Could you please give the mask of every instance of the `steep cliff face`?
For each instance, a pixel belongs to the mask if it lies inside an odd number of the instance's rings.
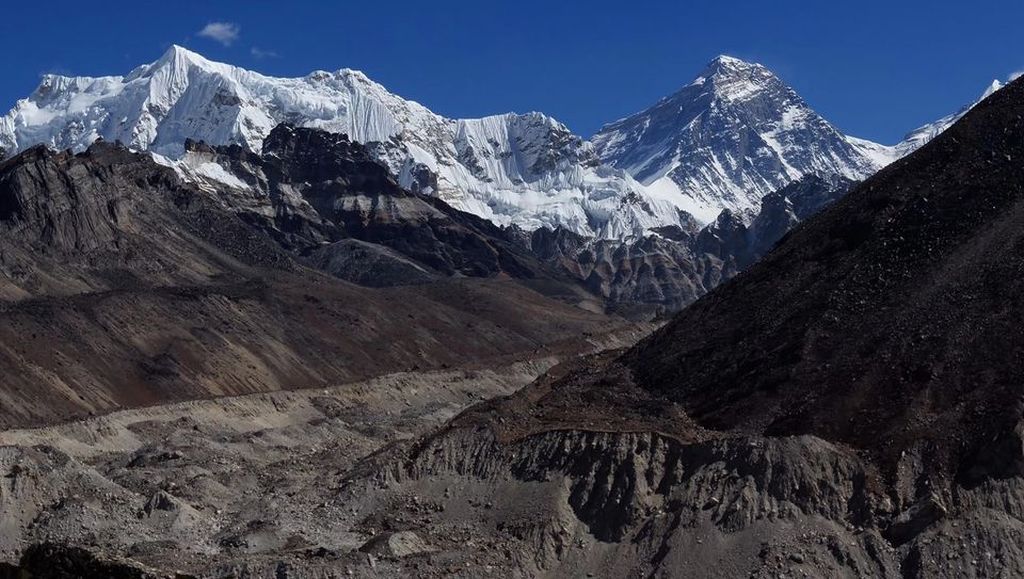
[[[734,437],[684,443],[672,436],[630,430],[594,432],[568,428],[517,436],[518,428],[500,406],[460,416],[446,431],[404,449],[393,449],[346,474],[338,493],[344,496],[375,495],[376,521],[404,520],[403,529],[429,539],[438,549],[472,561],[475,567],[493,566],[510,573],[534,576],[650,576],[769,577],[785,574],[843,577],[900,575],[900,556],[873,521],[891,512],[892,504],[874,490],[873,473],[854,453],[813,437],[782,438]],[[428,512],[443,512],[427,526],[404,516],[409,495]],[[453,540],[464,529],[471,529],[471,545],[459,545]]]
[[[242,265],[289,268],[288,257],[267,240],[216,208],[216,204],[206,196],[183,185],[174,173],[118,145],[99,142],[82,155],[53,152],[39,146],[0,164],[0,235],[4,248],[0,261],[5,266],[4,292],[10,299],[108,290],[132,283],[133,278],[146,285],[200,282]]]

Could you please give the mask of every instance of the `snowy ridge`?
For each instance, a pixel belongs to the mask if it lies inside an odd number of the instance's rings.
[[[906,155],[916,150],[946,130],[979,103],[1004,86],[999,80],[994,80],[976,101],[965,106],[955,113],[946,116],[934,122],[925,125],[916,129],[907,135],[895,148],[900,156]]]
[[[0,121],[0,146],[13,153],[41,142],[58,149],[82,150],[96,139],[119,140],[136,149],[147,150],[171,160],[182,158],[186,138],[218,145],[237,143],[257,151],[275,125],[284,122],[348,134],[353,140],[366,143],[407,188],[442,197],[452,205],[504,225],[515,224],[527,229],[562,226],[584,235],[619,239],[642,234],[650,227],[680,223],[676,204],[648,197],[644,187],[622,171],[601,166],[592,146],[556,121],[539,113],[502,115],[472,120],[453,120],[437,115],[418,103],[398,97],[357,71],[345,69],[333,73],[318,71],[301,78],[275,78],[206,59],[176,45],[155,62],[138,68],[127,75],[96,78],[47,76],[32,95],[22,100]],[[187,165],[180,168],[183,175],[197,180],[232,181],[216,168]]]

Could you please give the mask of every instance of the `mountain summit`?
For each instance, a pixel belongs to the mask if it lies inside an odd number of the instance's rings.
[[[810,108],[798,94],[764,66],[721,55],[710,62],[692,82],[650,108],[604,127],[593,139],[602,161],[627,171],[662,197],[682,197],[684,209],[703,221],[712,221],[723,208],[739,211],[757,207],[761,198],[806,174],[837,175],[858,180],[867,177],[896,158],[892,149],[846,136]]]

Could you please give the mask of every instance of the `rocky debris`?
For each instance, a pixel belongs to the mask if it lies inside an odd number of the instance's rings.
[[[931,494],[919,500],[897,516],[885,532],[886,538],[898,545],[902,544],[920,534],[931,525],[945,517],[949,512],[938,496]]]
[[[417,534],[411,531],[400,531],[397,532],[379,535],[371,539],[358,549],[359,551],[379,556],[398,558],[434,552],[433,548]]]
[[[144,449],[135,453],[127,465],[128,468],[143,468],[170,461],[183,459],[184,455],[181,451],[176,450]]]
[[[7,566],[6,570],[0,565],[0,576],[22,579],[75,579],[93,577],[101,577],[111,579],[196,579],[191,576],[178,573],[162,573],[131,562],[102,558],[82,548],[44,543],[28,547],[16,566]]]
[[[590,335],[591,343],[574,342],[534,354],[536,359],[506,367],[407,372],[334,387],[254,394],[130,409],[78,422],[35,429],[0,431],[0,561],[16,562],[26,546],[44,541],[80,547],[102,559],[129,559],[169,573],[177,569],[203,577],[272,576],[282,561],[291,576],[374,576],[444,576],[451,565],[466,573],[466,563],[491,564],[495,572],[512,568],[504,549],[522,549],[493,536],[490,528],[477,523],[454,532],[434,533],[450,513],[460,511],[453,503],[461,491],[453,486],[448,498],[388,491],[379,487],[355,494],[339,493],[340,482],[356,463],[443,425],[449,418],[482,399],[510,394],[565,357],[635,340],[638,335],[625,332],[611,336]],[[501,513],[502,500],[492,495],[478,502],[481,513]],[[372,554],[375,570],[360,548],[372,539],[390,537]],[[466,544],[453,548],[452,535]],[[488,548],[501,558],[492,562]]]
[[[157,511],[169,512],[178,511],[181,507],[178,501],[173,496],[162,490],[153,494],[146,503],[143,509],[143,513],[148,516],[152,516]]]
[[[499,427],[497,438],[490,438],[473,410],[444,431],[399,451],[368,469],[356,468],[338,491],[342,497],[380,489],[378,516],[405,518],[413,531],[431,531],[441,553],[460,551],[474,558],[475,569],[490,565],[528,576],[620,576],[651,575],[731,577],[742,576],[774,577],[801,569],[813,576],[898,576],[900,555],[869,522],[881,505],[865,466],[856,455],[813,437],[773,438],[728,438],[685,444],[673,438],[647,432],[589,432],[562,430],[508,439]],[[392,499],[412,495],[419,505],[437,503],[445,507],[418,524],[412,510]]]

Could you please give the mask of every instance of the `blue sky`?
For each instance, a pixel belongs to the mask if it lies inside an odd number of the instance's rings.
[[[414,99],[444,115],[460,117],[540,109],[588,136],[605,123],[647,107],[687,82],[719,52],[764,63],[792,85],[813,107],[847,133],[891,144],[916,126],[954,111],[980,94],[990,81],[1024,69],[1024,2],[984,3],[861,0],[857,2],[703,1],[558,2],[553,0],[483,1],[346,0],[335,2],[188,1],[83,3],[51,0],[45,3],[11,3],[0,20],[0,56],[3,60],[0,105],[4,111],[35,88],[40,74],[48,72],[82,75],[125,74],[137,65],[156,60],[171,43],[179,43],[209,57],[275,75],[298,76],[315,69],[357,68],[403,97]]]

